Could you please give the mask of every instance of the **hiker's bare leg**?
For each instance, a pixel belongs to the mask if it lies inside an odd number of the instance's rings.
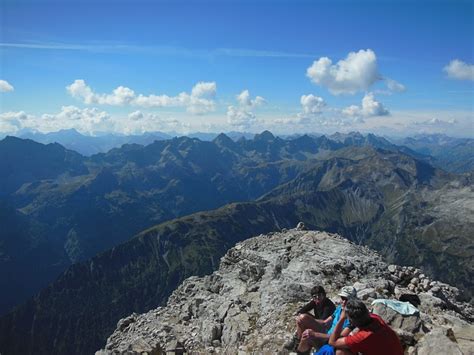
[[[317,347],[318,348],[325,344],[329,338],[328,334],[316,332],[309,329],[305,330],[302,334],[301,340],[297,349],[300,352],[305,352],[309,350],[313,347]]]
[[[296,317],[297,330],[297,336],[300,340],[301,339],[302,333],[307,329],[311,329],[317,332],[324,332],[323,325],[319,323],[311,316],[307,314],[301,314]]]

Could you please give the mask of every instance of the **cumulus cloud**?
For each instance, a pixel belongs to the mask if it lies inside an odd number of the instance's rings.
[[[48,131],[55,131],[61,129],[75,128],[83,132],[91,133],[96,131],[105,130],[109,128],[107,125],[111,118],[109,114],[96,108],[87,108],[81,109],[74,106],[62,106],[60,112],[53,114],[45,114],[41,115],[41,121],[36,124],[37,128]]]
[[[54,132],[63,129],[68,129],[73,128],[83,133],[93,135],[100,132],[104,132],[130,134],[141,134],[145,132],[160,131],[185,131],[189,128],[189,124],[177,120],[169,117],[164,118],[154,113],[144,113],[138,110],[128,114],[112,116],[108,113],[97,108],[87,108],[81,109],[74,106],[63,106],[59,112],[53,113],[47,113],[39,115],[32,115],[28,114],[23,111],[17,112],[6,112],[0,114],[0,132],[6,134],[14,134],[23,129],[44,132]]]
[[[67,91],[74,97],[80,99],[86,104],[94,104],[120,106],[127,105],[143,107],[185,107],[187,112],[194,114],[202,114],[214,111],[215,109],[216,82],[199,82],[192,88],[191,93],[182,92],[176,96],[160,95],[156,95],[152,94],[147,96],[142,94],[137,95],[132,89],[122,86],[117,87],[111,94],[102,94],[94,93],[92,89],[86,84],[84,80],[75,80],[72,84],[66,87]]]
[[[265,103],[265,99],[264,98],[260,96],[256,96],[255,99],[251,99],[250,94],[248,90],[244,90],[238,95],[237,96],[237,100],[239,104],[241,107],[254,108],[261,105]]]
[[[466,63],[457,59],[453,60],[447,65],[443,68],[444,72],[448,75],[448,77],[452,79],[465,80],[469,80],[474,81],[474,65]]]
[[[227,113],[228,122],[231,126],[236,127],[243,129],[246,129],[252,126],[256,121],[256,115],[251,111],[259,106],[260,106],[266,102],[263,97],[257,96],[253,99],[252,99],[248,90],[244,90],[236,96],[237,105],[228,106]]]
[[[256,117],[254,113],[249,111],[244,110],[238,107],[233,106],[229,106],[227,112],[228,123],[232,126],[236,127],[245,128],[251,128],[252,124],[256,122]]]
[[[14,91],[14,87],[8,82],[5,80],[0,80],[0,92],[7,92]]]
[[[91,132],[110,129],[111,128],[107,125],[110,117],[106,112],[93,108],[80,109],[74,106],[63,106],[60,112],[52,114],[43,114],[38,116],[27,114],[23,111],[17,112],[8,112],[0,114],[0,131],[6,133],[14,133],[22,129],[29,129],[46,132],[56,131],[63,129],[75,128],[83,132]]]
[[[24,111],[15,112],[11,111],[9,112],[7,112],[0,114],[0,118],[3,120],[7,121],[11,121],[15,120],[18,121],[22,121],[26,120],[31,116],[27,115]]]
[[[386,116],[390,114],[390,113],[384,106],[381,102],[377,101],[372,93],[367,93],[362,100],[362,104],[361,107],[356,105],[352,105],[342,110],[342,113],[348,116],[355,117],[365,117],[382,116]]]
[[[321,114],[326,106],[326,104],[323,98],[316,96],[312,94],[302,95],[300,101],[302,107],[302,111],[298,113],[294,119],[293,119],[295,124],[308,124],[312,122],[315,118]]]
[[[369,49],[356,52],[350,52],[345,59],[333,64],[331,59],[326,57],[322,57],[315,61],[307,70],[306,74],[313,83],[327,88],[333,95],[346,94],[354,94],[358,92],[367,90],[371,85],[382,78],[378,72],[376,55],[372,50]]]
[[[326,105],[325,101],[320,97],[311,94],[307,95],[302,95],[300,101],[300,102],[302,106],[302,114],[307,115],[313,115],[320,114]]]
[[[195,85],[192,89],[191,96],[195,97],[212,98],[215,96],[217,88],[216,87],[216,83],[214,82],[199,82],[199,83]]]
[[[0,132],[7,133],[15,133],[21,129],[26,124],[24,123],[32,117],[28,115],[23,111],[16,112],[10,111],[11,112],[0,113]]]
[[[109,114],[96,108],[89,108],[81,109],[74,106],[62,106],[61,111],[56,114],[44,114],[40,117],[44,120],[57,121],[80,121],[92,124],[99,124],[110,118]]]

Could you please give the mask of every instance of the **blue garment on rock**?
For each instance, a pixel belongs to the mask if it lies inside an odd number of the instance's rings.
[[[331,326],[327,333],[328,334],[330,335],[334,330],[336,325],[338,322],[340,318],[342,310],[342,306],[340,304],[336,309],[332,316],[333,321],[332,322]],[[346,317],[346,320],[344,321],[342,329],[346,328],[350,326],[350,323],[348,319]]]
[[[418,314],[419,310],[410,303],[408,302],[402,302],[397,300],[381,299],[377,299],[372,302],[372,306],[373,306],[377,304],[383,304],[386,306],[403,315],[411,315]]]

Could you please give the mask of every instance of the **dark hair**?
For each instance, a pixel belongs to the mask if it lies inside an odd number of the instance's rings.
[[[360,300],[356,298],[349,298],[346,304],[346,312],[348,317],[349,317],[352,324],[357,327],[364,326],[368,325],[371,321],[370,315],[368,310],[365,304]]]
[[[326,293],[323,287],[321,286],[316,286],[311,289],[311,295],[315,295],[322,294],[325,296],[326,296]]]

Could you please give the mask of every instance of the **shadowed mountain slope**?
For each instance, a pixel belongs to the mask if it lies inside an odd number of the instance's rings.
[[[52,258],[33,257],[39,264],[27,263],[17,254],[8,254],[8,264],[0,260],[1,268],[7,274],[18,274],[18,284],[26,284],[30,295],[40,289],[29,286],[44,285],[57,277],[57,269],[49,265],[59,265],[62,270],[69,264],[83,260],[124,241],[144,229],[161,222],[202,210],[210,210],[234,201],[253,200],[280,184],[293,178],[306,168],[306,161],[316,152],[308,153],[302,148],[292,154],[283,151],[274,161],[266,162],[266,153],[254,150],[246,151],[222,135],[214,142],[206,142],[185,137],[164,141],[158,141],[145,147],[138,145],[125,145],[108,153],[85,158],[56,144],[43,145],[32,141],[8,137],[0,142],[0,175],[2,199],[14,208],[32,226],[27,238],[42,240],[46,249],[56,250]],[[16,237],[6,228],[0,232],[0,239],[15,243]],[[12,287],[12,299],[24,300],[23,291],[17,293]],[[8,310],[11,303],[0,301],[0,314]],[[301,155],[300,160],[292,159],[293,155]],[[6,248],[3,253],[11,253]]]
[[[215,269],[220,257],[236,242],[257,234],[294,226],[299,221],[303,221],[309,228],[338,233],[357,243],[370,246],[384,254],[390,260],[420,266],[429,275],[472,289],[473,249],[472,230],[474,226],[472,208],[473,193],[471,181],[464,177],[456,177],[402,154],[363,147],[335,151],[326,161],[312,161],[309,169],[297,175],[294,179],[282,184],[256,202],[234,203],[213,211],[199,213],[161,224],[145,231],[127,242],[82,263],[71,266],[62,276],[25,305],[0,319],[0,351],[7,353],[69,353],[87,353],[101,347],[118,319],[133,312],[141,312],[164,303],[171,292],[183,279],[191,275],[203,275]],[[466,209],[465,215],[458,216],[454,207],[458,201],[458,210]]]

